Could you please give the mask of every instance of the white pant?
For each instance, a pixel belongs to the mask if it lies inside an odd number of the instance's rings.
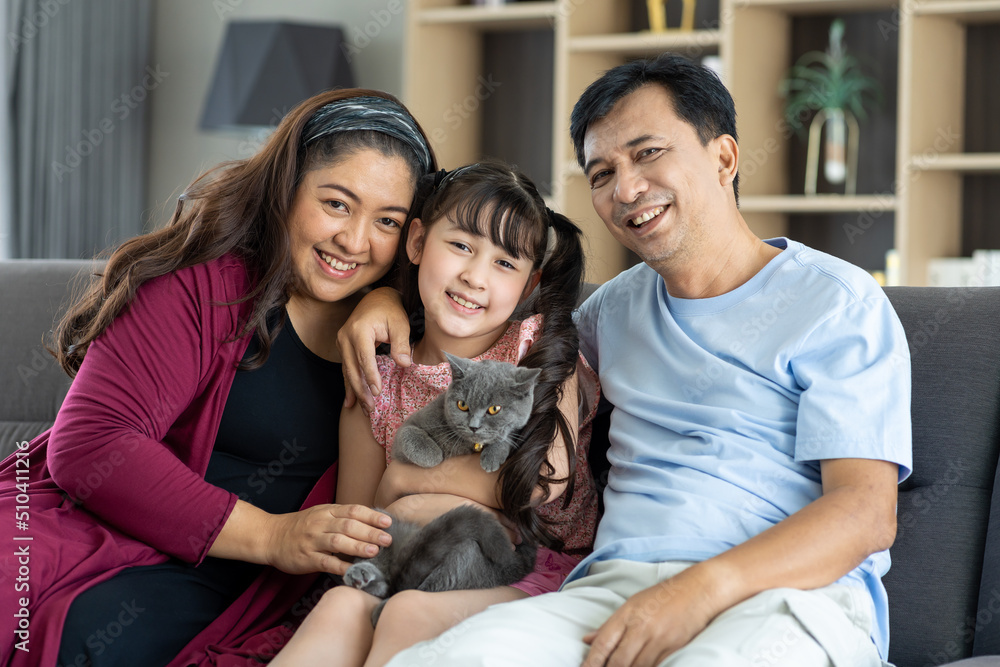
[[[589,650],[582,637],[601,626],[630,596],[685,569],[690,563],[643,563],[621,560],[594,563],[588,575],[567,585],[562,591],[493,606],[435,638],[421,643],[397,655],[386,667],[521,667],[526,665],[579,667]],[[659,667],[880,667],[884,664],[870,638],[872,620],[870,600],[864,590],[842,585],[833,585],[817,590],[777,589],[762,592],[719,615],[687,646],[668,657]]]

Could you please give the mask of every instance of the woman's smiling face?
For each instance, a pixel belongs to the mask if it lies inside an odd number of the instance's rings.
[[[340,301],[381,278],[389,271],[395,259],[401,229],[414,195],[415,188],[413,171],[403,158],[384,154],[374,149],[360,149],[334,164],[314,169],[306,173],[297,189],[290,213],[289,234],[296,282],[295,295],[300,298],[329,303]]]

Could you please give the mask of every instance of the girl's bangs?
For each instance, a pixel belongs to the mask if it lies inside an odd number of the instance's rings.
[[[530,202],[512,192],[499,191],[494,187],[471,187],[453,208],[456,225],[467,233],[487,239],[495,245],[502,248],[515,259],[528,258],[537,264],[541,258],[538,248],[543,247],[545,225],[537,223],[539,213]]]

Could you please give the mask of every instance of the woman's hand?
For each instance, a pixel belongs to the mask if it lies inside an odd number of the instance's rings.
[[[358,398],[367,414],[374,406],[374,396],[380,392],[381,380],[375,360],[377,346],[382,343],[390,343],[390,355],[398,365],[405,367],[410,365],[409,321],[402,305],[400,295],[394,289],[384,287],[372,291],[360,301],[345,324],[339,330],[337,340],[343,362],[343,371],[346,387],[345,407],[352,407]]]
[[[342,575],[355,557],[367,558],[376,555],[380,546],[388,546],[392,539],[383,529],[392,524],[389,516],[361,505],[347,505],[325,504],[286,514],[272,515],[243,501],[238,501],[236,506],[209,552],[211,556],[270,565],[289,574],[300,574],[323,572]]]

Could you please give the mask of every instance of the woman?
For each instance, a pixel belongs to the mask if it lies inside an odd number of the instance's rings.
[[[381,92],[352,90],[327,92],[305,102],[289,113],[257,156],[212,170],[187,189],[167,228],[128,241],[112,254],[102,279],[72,307],[56,330],[55,355],[75,380],[52,429],[0,465],[0,511],[14,517],[27,461],[30,523],[26,534],[7,527],[8,538],[31,536],[27,590],[18,592],[11,582],[0,589],[2,653],[8,665],[197,664],[290,616],[304,616],[316,572],[342,573],[349,564],[339,557],[369,556],[388,541],[386,516],[361,506],[333,506],[338,408],[344,396],[335,335],[366,288],[389,273],[418,178],[437,167],[424,133],[399,101]],[[6,554],[4,572],[13,579],[22,564]],[[281,643],[285,630],[257,638],[257,645]],[[13,616],[20,608],[28,609],[28,621]]]

